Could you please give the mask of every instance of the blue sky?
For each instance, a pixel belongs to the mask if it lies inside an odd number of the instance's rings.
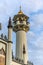
[[[20,5],[21,5],[22,9],[22,10],[26,15],[30,17],[29,21],[30,23],[30,31],[27,32],[27,36],[28,50],[28,55],[29,61],[33,62],[34,65],[43,65],[43,0],[0,0],[0,23],[2,23],[2,30],[0,31],[0,35],[2,32],[5,36],[5,33],[7,36],[8,29],[7,31],[8,19],[11,15],[12,19],[14,15],[18,13]],[[16,41],[15,42],[16,38],[16,35],[13,31],[13,37],[12,35],[13,39],[12,38],[13,42],[13,50],[15,56],[15,47],[16,43],[15,45]]]

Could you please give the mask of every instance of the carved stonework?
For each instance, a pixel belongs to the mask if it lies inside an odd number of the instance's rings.
[[[0,54],[5,55],[5,52],[3,48],[0,49]]]

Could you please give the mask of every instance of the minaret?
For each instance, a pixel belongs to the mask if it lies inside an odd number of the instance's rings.
[[[7,49],[6,60],[6,65],[12,65],[12,24],[11,17],[9,18],[8,29],[8,40]]]
[[[13,27],[14,25],[13,30],[16,34],[16,58],[24,61],[24,64],[27,64],[28,59],[26,58],[28,58],[27,55],[27,46],[26,33],[29,29],[29,22],[28,21],[29,17],[24,14],[21,10],[21,6],[20,9],[20,10],[17,15],[15,15],[13,19],[14,22],[13,25],[14,23]]]

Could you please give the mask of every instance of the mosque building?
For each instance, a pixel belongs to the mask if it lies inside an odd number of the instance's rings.
[[[33,63],[29,62],[28,59],[28,55],[27,42],[26,34],[29,30],[30,24],[28,21],[29,17],[22,12],[21,7],[20,10],[17,15],[14,15],[13,20],[13,21],[12,23],[11,16],[9,19],[7,29],[8,27],[8,39],[6,35],[4,37],[2,33],[0,36],[0,65],[33,65]],[[16,34],[16,54],[14,59],[14,57],[12,51],[12,43],[13,45],[12,38],[12,32],[15,32]],[[0,29],[1,29],[1,23],[0,25]],[[1,31],[2,30],[0,30],[0,31]],[[4,30],[4,32],[5,32],[5,31]]]

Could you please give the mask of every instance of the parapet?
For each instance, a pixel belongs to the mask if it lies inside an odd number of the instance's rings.
[[[6,41],[8,41],[8,39],[6,35],[4,37],[3,32],[0,36],[0,39],[2,39]]]

